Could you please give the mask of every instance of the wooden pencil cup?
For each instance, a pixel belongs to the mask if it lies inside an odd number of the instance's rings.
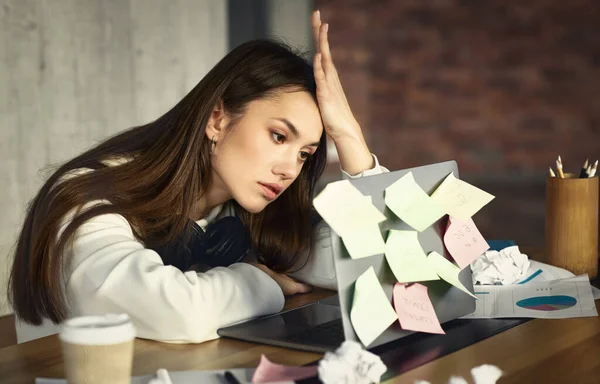
[[[547,177],[546,190],[545,223],[545,257],[547,263],[568,270],[576,275],[587,274],[591,280],[597,277],[598,269],[598,177],[586,178],[579,178],[573,174],[565,174],[565,178],[553,177]]]

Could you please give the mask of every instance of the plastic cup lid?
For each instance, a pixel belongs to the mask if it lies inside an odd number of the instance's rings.
[[[97,345],[106,345],[122,343],[131,340],[135,337],[135,329],[127,314],[106,314],[101,315],[74,317],[63,322],[60,327],[60,332],[59,336],[62,341],[74,344]]]

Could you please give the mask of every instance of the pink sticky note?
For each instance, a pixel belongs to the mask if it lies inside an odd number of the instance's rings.
[[[417,283],[407,286],[401,283],[395,283],[393,290],[393,296],[394,306],[399,318],[399,321],[402,329],[423,332],[441,334],[445,334],[440,324],[428,294],[428,287]]]
[[[274,363],[268,360],[266,356],[262,355],[259,364],[252,377],[252,383],[267,383],[300,380],[314,376],[317,376],[317,372],[318,366],[308,366],[304,367],[296,366],[287,366]]]
[[[466,221],[462,221],[453,217],[449,217],[448,225],[444,237],[444,242],[446,247],[453,258],[457,263],[461,270],[463,269],[489,249],[489,245],[480,233],[472,219]]]

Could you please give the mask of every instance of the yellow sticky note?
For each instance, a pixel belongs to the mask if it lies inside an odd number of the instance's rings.
[[[418,185],[413,176],[412,172],[409,172],[385,190],[385,203],[394,214],[413,228],[420,232],[428,227],[445,215],[444,210]]]
[[[347,180],[337,182],[328,184],[325,188],[313,201],[315,208],[323,218],[342,239],[349,253],[352,258],[360,258],[385,253],[385,243],[381,234],[378,224],[387,219],[372,203],[371,196],[365,196]]]
[[[428,262],[427,257],[420,244],[418,238],[418,231],[390,230],[385,246],[385,255],[389,265],[397,280],[402,283],[409,282],[427,281],[439,279],[438,275]]]
[[[369,267],[355,282],[355,288],[350,316],[353,327],[361,342],[367,347],[391,325],[398,318],[374,271],[373,267]]]
[[[347,234],[342,237],[343,242],[352,259],[362,258],[384,253],[385,251],[385,243],[381,234],[381,232],[377,223],[375,223],[356,230],[355,233],[351,233]]]
[[[451,172],[434,192],[431,197],[435,201],[441,206],[446,213],[459,219],[465,221],[472,217],[476,213],[484,206],[494,199],[494,196],[482,190],[455,177]]]
[[[460,268],[455,265],[449,261],[437,252],[430,252],[427,258],[432,267],[441,278],[450,284],[454,286],[473,297],[477,299],[477,297],[472,293],[460,282],[459,278]]]
[[[366,197],[347,180],[340,181],[328,184],[320,194],[313,199],[313,205],[317,211],[329,225],[339,236],[343,237],[347,234],[355,234],[358,229],[367,227],[370,225],[379,223],[386,220],[385,216],[370,202],[370,198]]]

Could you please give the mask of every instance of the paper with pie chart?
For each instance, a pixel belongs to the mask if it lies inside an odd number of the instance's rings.
[[[560,318],[593,317],[598,315],[588,275],[583,275],[571,278],[541,282],[529,282],[525,284],[503,285],[474,285],[475,295],[480,299],[476,301],[476,308],[473,314],[468,315],[463,318]]]
[[[364,195],[347,180],[344,180],[328,184],[320,194],[312,201],[316,210],[327,223],[341,238],[351,257],[356,259],[384,253],[385,249],[385,243],[379,228],[379,223],[385,221],[386,217],[372,204],[370,197]]]
[[[451,216],[458,218],[462,220],[466,220],[470,218],[482,208],[495,198],[494,196],[462,180],[456,178],[453,173],[450,173],[432,194],[431,197],[435,202],[441,206],[445,213]]]
[[[461,270],[470,265],[476,259],[489,249],[489,245],[480,233],[472,219],[464,221],[450,216],[444,238],[444,243],[449,253],[456,262]]]

